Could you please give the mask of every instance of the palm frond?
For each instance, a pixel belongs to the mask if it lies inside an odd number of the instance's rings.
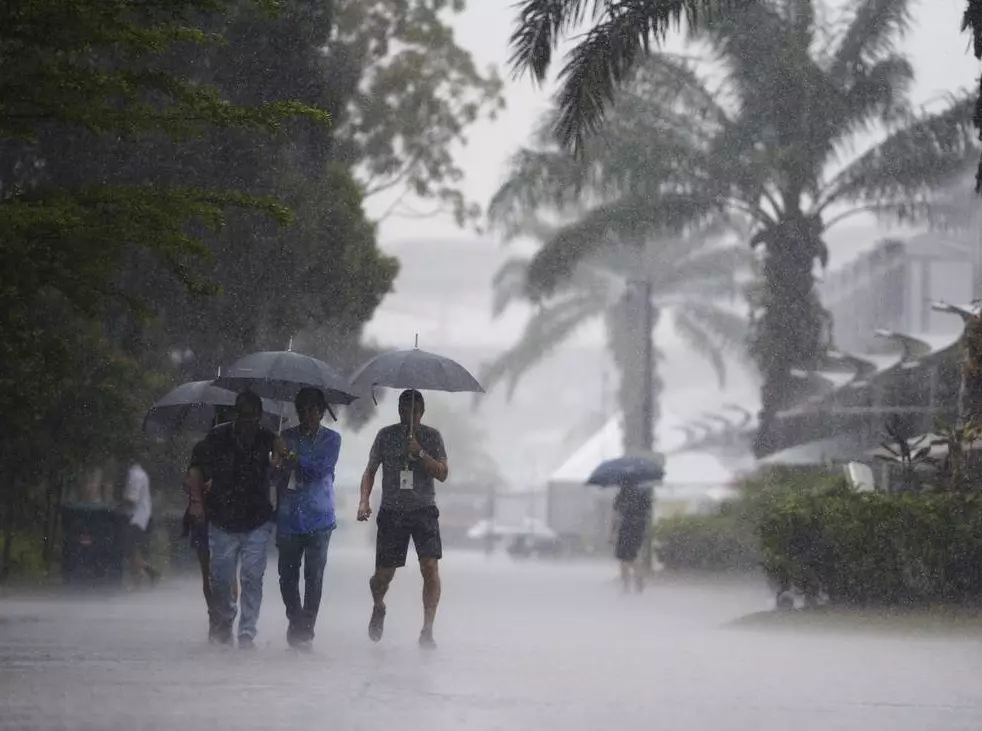
[[[488,217],[492,226],[502,231],[506,237],[510,238],[525,232],[531,221],[538,220],[541,209],[563,210],[579,201],[585,174],[585,167],[560,151],[552,150],[537,150],[524,148],[514,155],[511,161],[507,179],[495,193],[488,206]]]
[[[972,123],[974,101],[966,96],[957,100],[942,112],[922,116],[889,135],[886,140],[858,158],[830,181],[821,203],[822,207],[846,201],[902,216],[910,215],[926,206],[935,190],[965,171],[968,156],[977,149]]]
[[[705,297],[736,297],[741,293],[740,276],[748,274],[751,270],[753,255],[748,247],[722,246],[699,246],[690,241],[689,245],[692,250],[685,255],[669,258],[668,256],[650,261],[646,269],[655,291],[667,295],[701,295]]]
[[[695,321],[681,310],[675,312],[673,317],[676,332],[681,340],[698,355],[704,358],[710,363],[717,378],[719,388],[724,388],[726,381],[726,367],[721,348],[707,332]]]
[[[722,348],[741,357],[749,357],[747,347],[748,338],[750,333],[750,327],[747,317],[734,309],[729,307],[719,305],[710,301],[691,299],[677,310],[684,313],[699,324],[706,332],[711,334]]]
[[[527,324],[518,342],[480,370],[480,380],[488,392],[503,382],[507,383],[507,397],[511,398],[519,382],[524,375],[547,356],[560,344],[565,341],[581,326],[590,320],[602,314],[607,304],[605,299],[592,293],[577,293],[572,296],[538,307]]]
[[[724,353],[738,354],[742,359],[750,358],[747,346],[749,335],[749,325],[746,319],[733,311],[716,306],[711,303],[693,300],[673,309],[673,318],[679,336],[698,353],[707,358],[714,368],[721,388],[725,385],[726,371]]]
[[[519,5],[517,27],[509,40],[512,51],[509,62],[517,76],[529,72],[537,82],[543,82],[551,64],[552,54],[563,35],[581,23],[584,18],[587,4],[586,0],[525,0]],[[599,0],[593,0],[594,14],[605,4]]]
[[[851,21],[834,54],[832,66],[830,70],[834,77],[841,78],[849,74],[858,66],[870,66],[896,50],[896,45],[910,27],[912,16],[910,10],[911,0],[851,0],[846,12]]]
[[[559,229],[554,237],[545,243],[532,258],[528,280],[529,294],[534,299],[547,295],[556,289],[558,283],[572,271],[576,264],[600,248],[614,243],[637,244],[660,235],[676,233],[711,217],[718,208],[718,201],[695,194],[667,192],[656,198],[626,197],[605,205],[598,206],[587,212],[576,221]]]
[[[512,257],[503,263],[496,272],[492,280],[492,317],[499,317],[513,301],[524,298],[529,261],[528,257]]]
[[[556,135],[562,147],[580,155],[585,138],[597,130],[604,117],[605,109],[614,99],[615,90],[628,76],[642,57],[649,52],[652,40],[661,42],[671,27],[679,28],[684,18],[688,26],[695,27],[714,20],[716,16],[730,9],[753,3],[757,0],[620,0],[607,2],[598,22],[583,37],[570,53],[566,63],[559,75],[561,87],[558,97],[559,113],[555,128]]]

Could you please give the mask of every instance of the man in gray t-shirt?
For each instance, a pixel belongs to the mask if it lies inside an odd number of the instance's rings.
[[[419,640],[421,646],[434,647],[433,625],[441,590],[438,563],[443,556],[439,527],[439,512],[435,503],[434,480],[445,481],[448,475],[446,454],[440,431],[420,423],[424,408],[423,396],[416,390],[406,390],[399,397],[400,423],[385,427],[379,431],[371,449],[368,464],[362,478],[358,520],[366,521],[372,513],[369,501],[378,469],[382,467],[382,499],[377,518],[376,568],[369,583],[374,603],[368,634],[373,641],[379,641],[383,635],[385,610],[384,598],[397,568],[405,566],[410,538],[414,543],[424,583],[423,599],[424,621]]]

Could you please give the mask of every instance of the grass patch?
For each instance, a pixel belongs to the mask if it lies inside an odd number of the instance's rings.
[[[937,606],[923,609],[825,607],[792,611],[765,611],[744,616],[729,623],[729,628],[755,630],[875,633],[930,637],[943,636],[970,636],[976,639],[982,638],[982,607]]]

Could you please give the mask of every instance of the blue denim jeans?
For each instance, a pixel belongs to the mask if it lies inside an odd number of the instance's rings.
[[[278,564],[280,589],[289,622],[288,641],[292,643],[313,640],[314,629],[322,594],[323,578],[332,529],[302,534],[278,534],[279,559]],[[299,584],[301,561],[304,568],[304,585],[303,600],[301,604]]]
[[[216,633],[222,638],[230,638],[237,610],[233,589],[237,564],[241,564],[239,597],[242,609],[237,636],[255,639],[263,592],[263,581],[267,560],[268,542],[275,526],[271,521],[252,531],[244,533],[228,533],[213,524],[209,524],[208,535],[210,551],[210,574],[213,608],[216,619]]]

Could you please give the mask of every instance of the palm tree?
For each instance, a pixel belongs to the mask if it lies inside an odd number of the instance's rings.
[[[726,374],[723,351],[731,349],[745,352],[746,322],[735,310],[721,306],[721,298],[735,299],[739,293],[738,275],[749,259],[746,250],[672,238],[657,242],[642,249],[608,249],[584,260],[548,299],[539,302],[519,341],[483,369],[481,379],[487,388],[505,384],[510,398],[522,376],[591,319],[604,318],[609,347],[620,375],[619,401],[624,417],[624,448],[627,453],[651,450],[657,412],[656,397],[661,385],[653,368],[660,355],[652,345],[653,331],[663,313],[671,314],[677,334],[698,353],[709,359],[722,385]],[[514,301],[527,299],[526,279],[529,273],[529,259],[515,258],[505,263],[494,278],[494,314],[499,315]]]
[[[982,0],[967,0],[966,11],[963,17],[962,30],[970,29],[973,39],[973,52],[977,60],[982,58]],[[974,123],[977,130],[982,136],[982,78],[979,80],[979,92],[977,96]],[[982,161],[980,161],[976,174],[976,192],[982,192]]]
[[[861,212],[915,220],[929,211],[935,191],[965,169],[967,153],[974,148],[971,101],[963,96],[936,113],[911,113],[906,98],[914,74],[908,61],[894,50],[894,41],[906,26],[908,0],[861,0],[836,33],[816,21],[814,0],[764,0],[709,23],[703,31],[726,75],[725,95],[687,59],[652,52],[622,90],[604,127],[576,161],[540,136],[538,144],[517,154],[510,177],[494,202],[494,219],[509,233],[520,233],[528,215],[549,211],[561,216],[578,209],[584,199],[603,201],[587,216],[559,232],[540,249],[530,264],[529,291],[538,297],[549,293],[580,258],[612,241],[689,230],[715,220],[723,212],[744,216],[751,226],[750,246],[762,250],[762,291],[754,323],[753,350],[763,375],[762,408],[756,451],[764,455],[773,448],[773,416],[792,397],[791,369],[815,367],[822,353],[826,326],[814,287],[813,266],[828,261],[824,233],[837,222]],[[857,135],[876,129],[887,131],[880,143],[856,155]]]
[[[673,25],[678,26],[683,18],[693,28],[712,21],[722,13],[757,2],[753,0],[524,0],[519,4],[518,25],[511,38],[512,53],[511,64],[518,73],[529,73],[541,84],[551,67],[552,54],[563,39],[589,19],[593,25],[573,49],[560,75],[562,84],[555,130],[564,148],[581,149],[586,135],[596,131],[603,118],[605,105],[612,101],[616,87],[629,77],[636,65],[649,51],[652,39],[661,40]]]

